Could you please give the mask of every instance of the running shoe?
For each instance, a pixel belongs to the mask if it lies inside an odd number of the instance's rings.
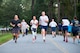
[[[42,41],[45,42],[45,40]]]
[[[15,40],[15,43],[17,43],[17,40]]]
[[[62,40],[65,41],[65,40],[66,39]]]
[[[66,44],[68,41],[69,40],[66,40]]]
[[[23,36],[24,38],[24,33]]]
[[[15,40],[15,36],[13,36],[13,40]]]

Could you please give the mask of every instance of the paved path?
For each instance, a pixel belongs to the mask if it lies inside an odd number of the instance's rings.
[[[54,38],[53,39],[51,35],[47,35],[45,44],[42,39],[42,37],[39,33],[37,36],[37,39],[35,43],[32,43],[32,36],[30,33],[29,35],[22,37],[21,34],[19,39],[18,37],[18,43],[14,43],[14,41],[12,40],[6,43],[7,44],[0,45],[0,53],[80,53],[80,44],[77,43],[77,40],[75,44],[72,43],[72,38],[69,38],[69,42],[67,43],[66,43],[62,41],[63,39],[63,37],[62,36],[58,36]]]

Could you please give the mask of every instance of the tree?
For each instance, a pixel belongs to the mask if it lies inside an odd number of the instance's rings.
[[[65,17],[66,16],[71,20],[74,16],[74,1],[72,0],[61,0],[61,17]]]
[[[77,15],[80,22],[80,1],[77,6]]]
[[[74,16],[74,0],[4,0],[0,0],[0,24],[2,25],[6,25],[6,23],[8,23],[7,25],[9,25],[9,22],[14,16],[16,14],[18,14],[21,20],[24,19],[29,23],[32,18],[33,15],[37,16],[38,19],[39,15],[40,17],[42,10],[43,12],[44,10],[49,17],[51,21],[51,18],[55,18],[58,21],[59,20],[63,17],[66,16],[70,19],[72,19]],[[59,1],[61,2],[59,2],[60,4],[60,12],[58,18],[57,16],[55,17],[55,9],[54,4],[58,2]],[[80,10],[79,7],[80,6],[78,3],[77,8],[77,16],[79,17],[80,12],[78,11]],[[78,2],[79,4],[79,0],[75,0]],[[60,16],[60,19],[59,18]]]
[[[33,10],[34,14],[32,15],[36,15],[38,18],[40,16],[42,11],[48,12],[46,11],[48,11],[48,7],[45,3],[44,0],[36,0],[35,3],[34,8],[34,12]]]
[[[34,11],[35,0],[32,0],[32,2],[31,9],[33,15]]]
[[[0,15],[1,21],[0,23],[5,24],[3,25],[9,25],[9,21],[10,21],[16,13],[17,15],[21,16],[22,8],[20,6],[21,0],[13,0],[15,1],[11,0],[10,1],[5,3],[3,2],[1,7],[3,8],[0,8],[1,10],[1,15],[0,13],[1,17]],[[7,23],[8,24],[6,24],[6,23]]]
[[[1,5],[3,1],[4,0],[0,0],[0,7]]]
[[[48,15],[50,19],[51,20],[54,16],[55,18],[54,13],[54,7],[53,6],[54,0],[49,0],[48,5]]]

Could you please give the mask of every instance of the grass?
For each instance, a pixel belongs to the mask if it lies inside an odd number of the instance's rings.
[[[3,33],[5,34],[0,34],[0,45],[12,39],[12,37],[11,33]]]

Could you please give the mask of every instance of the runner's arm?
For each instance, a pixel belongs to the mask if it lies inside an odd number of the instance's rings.
[[[13,27],[15,27],[15,25],[11,23],[9,24]]]

